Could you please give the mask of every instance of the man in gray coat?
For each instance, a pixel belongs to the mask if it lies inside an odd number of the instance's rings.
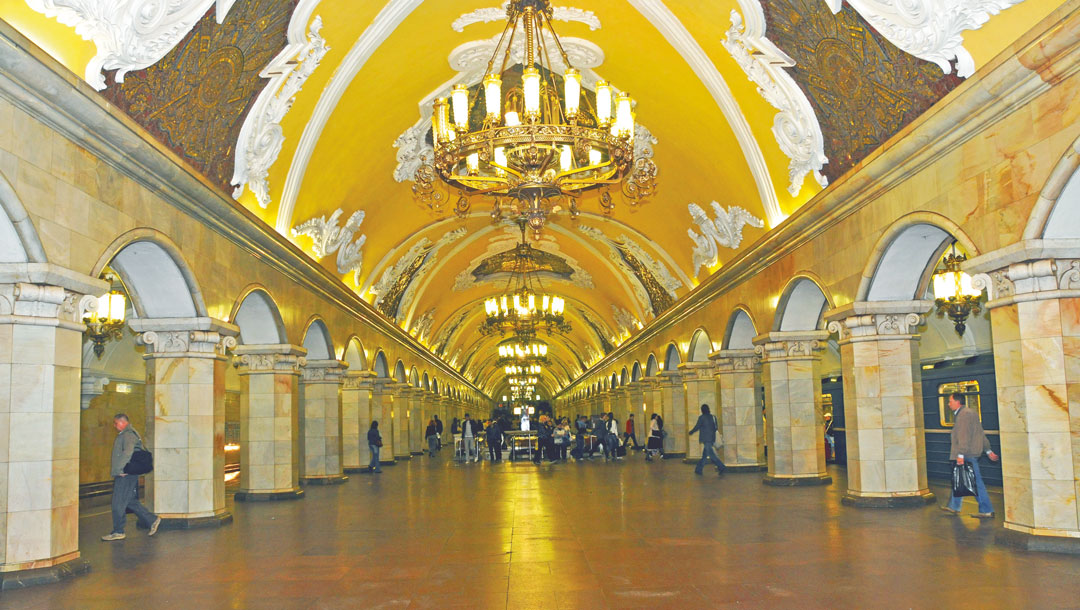
[[[978,415],[966,406],[966,398],[963,394],[954,393],[949,396],[949,408],[954,412],[954,424],[951,434],[951,442],[950,459],[961,465],[970,461],[975,474],[978,511],[973,517],[987,519],[994,517],[993,508],[980,473],[978,458],[984,453],[994,462],[1000,458],[993,452]],[[952,496],[947,506],[940,507],[943,511],[955,515],[960,513],[962,497]]]
[[[104,541],[122,540],[126,537],[125,532],[126,512],[129,508],[140,520],[149,525],[149,535],[153,536],[157,531],[161,523],[161,518],[153,514],[140,503],[138,497],[138,475],[129,475],[123,471],[135,450],[143,447],[141,439],[130,423],[126,414],[119,413],[114,416],[114,427],[119,431],[114,441],[111,459],[111,475],[114,479],[114,489],[111,506],[113,521],[112,532],[102,537]]]
[[[708,404],[702,404],[701,413],[695,425],[687,434],[699,433],[699,441],[702,446],[702,455],[695,469],[696,474],[701,475],[706,462],[710,461],[716,466],[718,474],[723,474],[726,467],[716,454],[714,446],[717,437],[718,425],[716,417],[711,414]]]

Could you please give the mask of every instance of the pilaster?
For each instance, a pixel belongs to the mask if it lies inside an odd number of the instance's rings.
[[[379,421],[379,429],[383,443],[380,453],[380,465],[392,465],[396,463],[394,455],[394,426],[393,422],[394,394],[397,384],[388,378],[375,378],[372,396],[372,419]]]
[[[309,360],[301,370],[300,442],[302,456],[300,478],[301,484],[339,484],[348,479],[343,474],[342,455],[342,387],[348,363],[337,360]]]
[[[677,365],[684,384],[684,398],[685,418],[688,432],[701,413],[700,408],[703,403],[709,405],[711,412],[719,419],[720,413],[717,407],[716,392],[714,375],[716,366],[711,362],[690,362]],[[702,445],[687,433],[687,462],[696,462],[702,457]]]
[[[789,331],[764,334],[754,338],[755,351],[762,361],[762,382],[765,388],[768,458],[768,472],[762,482],[772,485],[806,485],[829,484],[833,480],[826,473],[825,464],[820,372],[820,358],[829,335],[828,331]]]
[[[186,319],[133,319],[127,324],[138,333],[137,341],[148,348],[144,356],[147,366],[147,414],[144,441],[154,456],[154,470],[146,479],[146,497],[154,512],[161,517],[165,528],[187,528],[223,525],[232,522],[232,517],[225,507],[224,461],[225,383],[226,349],[235,348],[239,327],[211,318],[190,318]]]
[[[372,396],[375,373],[370,371],[349,371],[345,376],[342,387],[342,464],[344,473],[366,472],[371,458],[366,436],[372,417]]]
[[[299,486],[300,459],[299,420],[299,382],[300,370],[306,363],[306,350],[298,346],[286,344],[263,345],[242,345],[234,349],[235,361],[242,384],[240,412],[241,435],[240,462],[241,467],[240,487],[233,498],[237,501],[262,501],[296,499],[305,494]]]
[[[394,383],[393,388],[393,403],[391,415],[393,426],[393,457],[398,460],[406,460],[411,459],[410,436],[411,415],[409,409],[409,396],[413,387],[406,383]]]
[[[414,387],[407,392],[409,424],[409,448],[410,454],[415,456],[423,454],[425,443],[423,437],[427,422],[424,406],[425,390]]]
[[[105,282],[50,265],[0,265],[0,281],[12,281],[0,285],[0,475],[0,591],[53,582],[88,571],[89,563],[80,558],[78,510],[81,360],[84,312],[97,306],[94,296],[108,290]],[[41,268],[34,274],[27,268]]]
[[[717,400],[721,428],[724,440],[722,455],[722,460],[729,470],[762,471],[767,469],[765,454],[765,430],[761,407],[762,402],[760,360],[752,349],[738,350],[718,350],[709,356],[716,366],[715,373]]]
[[[661,416],[664,420],[664,429],[667,433],[664,439],[664,459],[681,459],[687,457],[687,426],[684,389],[681,376],[678,372],[670,371],[665,371],[659,374],[662,412]]]
[[[842,500],[844,504],[869,507],[888,507],[921,505],[934,502],[934,495],[928,489],[926,470],[925,433],[918,336],[916,332],[933,303],[926,301],[889,301],[885,302],[855,302],[827,312],[828,329],[839,335],[844,384],[844,413],[846,424],[848,490]]]

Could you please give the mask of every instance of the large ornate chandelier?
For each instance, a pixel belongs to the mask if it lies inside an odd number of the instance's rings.
[[[634,160],[634,125],[633,100],[624,92],[618,92],[609,84],[599,80],[592,91],[582,85],[581,73],[573,67],[552,26],[552,9],[548,0],[510,0],[507,10],[507,23],[490,60],[482,85],[455,84],[449,99],[440,97],[433,103],[432,132],[434,158],[416,170],[413,191],[417,200],[438,211],[446,201],[440,182],[458,195],[454,211],[462,217],[470,211],[472,197],[483,196],[492,200],[492,217],[499,220],[505,212],[525,222],[538,238],[549,215],[566,207],[573,217],[579,213],[577,199],[588,191],[600,191],[600,206],[606,214],[615,207],[609,190],[617,184],[632,206],[645,200],[655,191],[656,166],[649,158]],[[516,36],[525,40],[524,65],[508,68]],[[558,52],[566,69],[561,76],[552,71],[551,54]]]
[[[536,375],[542,373],[542,366],[539,364],[522,365],[518,364],[504,365],[504,372],[508,375],[514,375],[529,374]]]
[[[542,341],[530,340],[520,337],[514,337],[499,343],[497,347],[500,361],[504,359],[520,363],[527,361],[537,362],[547,358],[548,345]]]
[[[480,328],[481,335],[489,336],[495,334],[503,335],[510,333],[526,336],[534,336],[539,329],[547,332],[565,334],[573,329],[564,316],[564,299],[553,295],[540,293],[531,288],[529,278],[533,268],[533,249],[525,240],[525,224],[521,222],[522,240],[515,248],[515,254],[509,282],[516,283],[515,288],[507,293],[486,299],[484,304],[486,317]]]

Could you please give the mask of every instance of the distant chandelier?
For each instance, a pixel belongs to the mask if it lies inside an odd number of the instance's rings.
[[[540,293],[531,287],[529,277],[535,270],[533,248],[525,240],[525,224],[522,220],[519,224],[522,233],[521,241],[515,248],[508,286],[515,286],[507,293],[486,299],[484,304],[486,317],[480,328],[481,334],[487,336],[495,334],[503,335],[510,333],[532,337],[538,331],[563,334],[570,332],[573,328],[564,318],[564,299],[557,296]]]
[[[593,91],[583,87],[581,73],[573,67],[551,24],[553,11],[548,0],[510,0],[507,9],[507,23],[491,57],[482,85],[455,84],[449,99],[440,97],[433,103],[432,134],[434,156],[415,172],[413,190],[416,199],[436,211],[446,202],[439,181],[458,194],[454,212],[462,217],[468,214],[473,196],[485,196],[492,201],[492,217],[499,220],[505,212],[525,222],[538,238],[549,215],[567,208],[573,218],[579,214],[577,199],[588,191],[600,191],[600,205],[605,214],[614,208],[610,189],[617,184],[631,206],[647,200],[654,192],[657,169],[651,158],[634,159],[634,115],[632,98],[600,80]],[[526,58],[522,67],[509,68],[515,35],[523,31]],[[566,69],[561,77],[552,71],[551,53],[557,51]]]
[[[500,359],[509,359],[521,361],[542,359],[547,357],[548,347],[546,343],[539,341],[523,341],[518,337],[514,337],[509,340],[501,342],[497,348]]]
[[[504,372],[508,375],[530,374],[534,375],[542,373],[542,366],[539,364],[522,365],[518,364],[513,365],[506,365],[504,368]]]
[[[534,385],[539,382],[537,377],[509,377],[508,380],[511,386]]]
[[[942,260],[945,270],[936,272],[933,276],[933,289],[939,317],[946,315],[954,322],[954,328],[958,335],[962,336],[966,329],[966,321],[972,313],[977,314],[981,311],[980,307],[981,291],[973,288],[971,276],[961,270],[961,264],[967,260],[965,255],[957,252],[954,243],[949,254]]]

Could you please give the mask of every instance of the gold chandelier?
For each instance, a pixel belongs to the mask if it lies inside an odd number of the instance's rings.
[[[566,207],[574,218],[579,214],[577,199],[588,191],[600,191],[600,206],[606,214],[615,207],[609,190],[617,184],[631,206],[650,198],[655,188],[656,166],[650,158],[634,160],[634,126],[633,99],[600,80],[591,91],[582,85],[581,73],[573,67],[551,24],[553,11],[548,0],[511,0],[507,9],[507,23],[491,57],[482,83],[471,87],[461,83],[454,86],[450,98],[439,98],[433,103],[432,134],[434,158],[423,164],[414,175],[413,193],[418,201],[437,211],[446,203],[439,182],[458,194],[454,212],[463,217],[470,211],[472,197],[485,196],[492,200],[492,217],[499,220],[505,212],[525,222],[538,238],[549,215]],[[515,36],[524,36],[525,64],[509,68]],[[551,54],[557,51],[566,69],[561,76],[552,71]]]
[[[510,377],[508,380],[511,386],[534,385],[539,382],[537,377]]]
[[[505,359],[516,361],[525,361],[530,360],[534,362],[546,359],[548,350],[547,344],[541,341],[531,340],[527,340],[521,337],[514,337],[500,343],[497,347],[500,360]]]
[[[525,223],[521,222],[522,241],[515,248],[514,258],[509,283],[516,283],[516,287],[507,293],[486,299],[484,304],[486,317],[480,328],[481,334],[485,336],[511,333],[524,336],[533,336],[540,330],[550,333],[566,334],[572,330],[572,326],[564,319],[564,299],[553,295],[540,293],[531,288],[529,277],[534,270],[534,257],[532,248],[525,239]]]
[[[966,320],[972,314],[978,314],[981,310],[980,306],[981,292],[973,287],[971,276],[961,270],[961,264],[967,260],[965,254],[956,252],[955,242],[951,248],[951,252],[942,259],[945,270],[936,272],[933,276],[933,287],[938,316],[948,315],[954,324],[954,328],[958,335],[962,336],[966,329]]]
[[[536,375],[542,373],[542,366],[539,364],[529,364],[527,365],[515,364],[504,366],[504,372],[508,375],[516,375],[527,374]]]
[[[93,345],[93,352],[99,360],[103,355],[105,343],[110,340],[120,340],[122,336],[126,311],[126,296],[120,291],[113,288],[107,293],[98,297],[96,310],[86,312],[83,320],[86,326],[86,333]],[[117,282],[115,276],[108,274],[102,277],[111,284]]]

